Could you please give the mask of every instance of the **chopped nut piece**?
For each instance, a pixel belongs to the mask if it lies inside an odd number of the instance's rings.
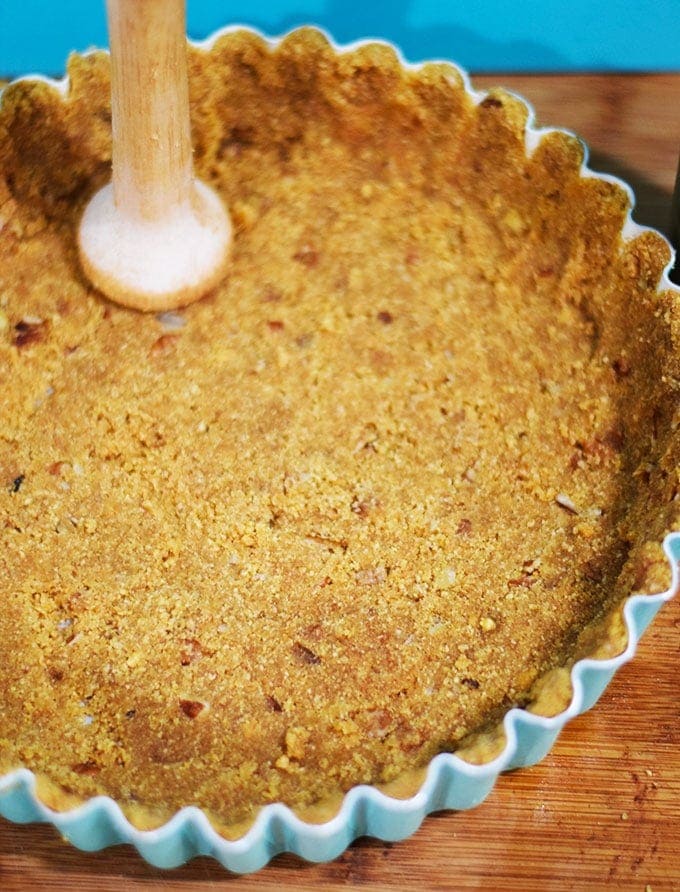
[[[181,699],[179,703],[180,710],[190,719],[194,719],[206,709],[206,704],[200,701]]]
[[[369,516],[373,510],[379,507],[379,500],[372,496],[364,499],[357,498],[353,499],[350,506],[351,512],[363,519]]]
[[[199,641],[194,638],[188,638],[184,640],[183,646],[180,652],[180,662],[184,667],[200,661],[204,655],[203,649]]]
[[[319,254],[315,249],[308,245],[304,245],[293,255],[293,259],[309,268],[313,268],[317,266],[319,259]]]
[[[508,585],[512,587],[522,587],[529,588],[535,584],[537,580],[529,573],[524,573],[522,576],[514,578],[508,579]]]
[[[168,352],[175,347],[178,341],[181,336],[177,334],[166,333],[157,338],[151,346],[150,351],[150,355],[154,357],[159,356]]]
[[[570,513],[575,515],[579,514],[579,510],[573,502],[567,495],[560,493],[555,498],[556,503]]]
[[[279,291],[270,285],[268,285],[264,290],[261,300],[265,303],[278,303],[283,300],[283,296],[280,291]]]
[[[299,642],[295,642],[293,649],[294,654],[299,661],[311,665],[317,665],[321,662],[321,658],[309,648]]]
[[[265,695],[265,701],[268,708],[273,712],[277,713],[281,713],[283,710],[282,704],[274,697],[270,695]]]
[[[93,760],[88,760],[85,762],[76,764],[71,766],[74,772],[81,775],[89,775],[93,776],[97,774],[101,771],[101,767]]]
[[[622,355],[611,364],[615,375],[618,380],[621,380],[627,377],[631,373],[632,369],[629,361],[625,355]]]
[[[46,333],[46,324],[43,320],[25,317],[14,326],[16,332],[13,342],[17,348],[24,348],[41,342],[45,339]]]

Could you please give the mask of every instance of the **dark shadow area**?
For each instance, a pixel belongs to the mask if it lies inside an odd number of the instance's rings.
[[[672,194],[646,178],[636,170],[622,163],[617,159],[597,151],[590,153],[589,167],[597,172],[608,173],[620,178],[632,188],[636,199],[632,214],[633,220],[638,224],[656,229],[669,239],[676,253],[676,262],[669,279],[680,286],[680,167],[676,179],[675,188]]]
[[[671,212],[670,235],[671,241],[676,251],[676,263],[674,269],[671,274],[671,280],[680,285],[680,163],[679,163],[672,200]]]
[[[590,153],[588,165],[593,171],[610,174],[621,179],[631,187],[635,195],[636,200],[632,215],[635,222],[641,225],[657,229],[669,239],[671,234],[671,207],[672,197],[670,192],[660,187],[642,175],[634,168],[623,163],[618,159],[593,149]]]

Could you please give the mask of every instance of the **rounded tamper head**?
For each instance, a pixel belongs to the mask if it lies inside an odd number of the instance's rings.
[[[94,195],[84,212],[77,237],[83,270],[94,286],[115,302],[144,311],[166,310],[193,302],[216,285],[225,272],[232,232],[228,214],[216,192],[194,178],[190,124],[184,0],[106,0],[111,50],[112,182]]]
[[[105,186],[91,199],[82,218],[78,235],[78,244],[82,266],[91,283],[108,297],[118,303],[139,310],[156,312],[183,306],[196,300],[218,284],[225,272],[231,240],[231,227],[228,215],[220,199],[210,188],[199,182],[194,182],[190,201],[170,210],[164,219],[151,221],[130,218],[116,205],[112,185]]]

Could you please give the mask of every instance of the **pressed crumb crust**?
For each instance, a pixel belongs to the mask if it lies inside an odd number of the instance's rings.
[[[388,48],[372,45],[338,57],[318,33],[303,30],[273,51],[249,33],[224,36],[209,53],[191,50],[191,84],[197,171],[225,197],[237,229],[229,277],[211,296],[177,314],[143,315],[110,304],[87,285],[76,263],[75,228],[86,199],[107,179],[111,159],[107,56],[72,57],[67,97],[45,83],[20,83],[6,90],[0,115],[0,697],[0,770],[26,766],[36,771],[44,800],[59,808],[100,792],[113,796],[140,827],[154,825],[185,804],[199,804],[227,835],[269,801],[284,801],[302,812],[361,782],[388,783],[493,726],[508,707],[538,698],[541,712],[557,711],[569,694],[548,680],[584,652],[607,655],[626,643],[617,605],[632,591],[663,591],[670,576],[659,542],[678,522],[678,301],[657,288],[668,246],[651,232],[622,243],[627,195],[615,185],[579,175],[583,151],[574,137],[550,132],[527,159],[524,105],[499,89],[475,106],[452,67],[436,64],[406,73]]]

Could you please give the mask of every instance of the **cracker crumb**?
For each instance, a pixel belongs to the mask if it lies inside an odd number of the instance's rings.
[[[490,632],[496,629],[497,625],[493,618],[489,617],[483,617],[480,621],[480,628],[485,632]]]

